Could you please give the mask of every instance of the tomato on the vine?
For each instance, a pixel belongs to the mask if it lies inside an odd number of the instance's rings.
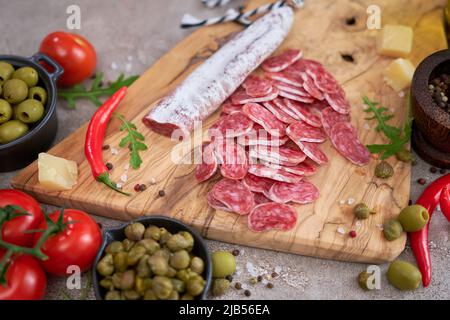
[[[38,260],[31,256],[27,255],[19,255],[17,256],[13,256],[6,272],[6,279],[7,283],[5,287],[0,284],[0,300],[40,300],[44,298],[47,281],[45,273]],[[0,251],[0,259],[4,256],[4,251]]]
[[[97,61],[95,49],[89,41],[80,35],[76,34],[58,31],[49,34],[42,40],[39,51],[51,57],[63,67],[64,71],[63,75],[59,78],[58,83],[61,86],[66,87],[78,84],[92,76],[95,70]]]
[[[78,266],[83,272],[89,269],[92,265],[102,242],[102,234],[97,222],[86,213],[75,209],[64,209],[63,222],[70,222],[64,230],[48,238],[42,247],[42,252],[49,257],[40,263],[48,273],[59,276],[67,276],[67,270],[69,266]],[[60,214],[59,210],[48,215],[51,220],[56,222]],[[35,233],[35,244],[39,239],[41,233]],[[38,229],[46,229],[46,222],[44,221]]]
[[[0,191],[0,208],[5,207],[8,205],[14,205],[19,206],[26,211],[29,215],[17,217],[9,221],[5,222],[1,230],[2,239],[6,242],[17,245],[28,247],[32,246],[34,237],[33,233],[26,233],[26,231],[37,229],[40,224],[44,220],[44,216],[39,204],[34,198],[18,190],[5,189]]]

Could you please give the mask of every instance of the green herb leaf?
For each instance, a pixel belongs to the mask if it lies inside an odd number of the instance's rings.
[[[100,98],[105,97],[109,97],[122,87],[125,86],[130,86],[134,81],[138,79],[138,76],[131,76],[126,78],[122,73],[114,82],[107,84],[107,86],[102,86],[103,78],[103,74],[98,72],[95,76],[91,84],[90,89],[82,85],[77,85],[67,89],[60,89],[58,93],[59,97],[67,101],[69,108],[74,109],[76,108],[76,100],[81,99],[88,99],[98,107],[102,105]]]
[[[137,131],[137,127],[132,123],[128,121],[121,115],[116,115],[116,117],[122,121],[122,124],[119,131],[126,131],[127,135],[120,140],[119,146],[123,148],[128,147],[131,153],[130,158],[130,166],[134,169],[139,169],[141,164],[142,164],[142,160],[140,156],[139,151],[144,151],[148,149],[147,145],[142,142],[146,139],[142,134]]]
[[[373,114],[373,116],[365,119],[370,120],[377,120],[378,123],[375,129],[378,132],[382,132],[390,142],[387,144],[381,144],[367,145],[368,150],[372,153],[377,153],[381,154],[381,159],[384,160],[394,155],[399,151],[403,150],[405,145],[410,141],[412,129],[412,122],[413,120],[410,116],[410,101],[408,98],[408,113],[407,118],[403,127],[398,128],[385,123],[394,117],[394,115],[385,113],[389,110],[385,107],[379,106],[379,103],[370,100],[368,97],[364,96],[363,101],[367,108],[364,112]]]

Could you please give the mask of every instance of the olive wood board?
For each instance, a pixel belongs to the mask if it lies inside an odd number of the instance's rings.
[[[396,174],[388,180],[378,180],[373,174],[377,161],[375,157],[367,167],[356,167],[342,157],[327,142],[322,146],[330,159],[329,163],[319,169],[317,174],[310,179],[320,190],[321,198],[313,204],[297,206],[298,221],[294,229],[288,232],[274,231],[255,233],[248,230],[246,217],[215,210],[209,207],[205,196],[219,177],[205,183],[198,183],[194,176],[195,165],[172,163],[171,154],[176,142],[152,132],[142,124],[141,120],[153,104],[175,87],[187,74],[214,52],[233,34],[243,28],[237,24],[229,23],[196,30],[161,58],[133,84],[118,111],[134,122],[145,137],[149,150],[143,153],[143,166],[137,171],[130,169],[124,189],[132,193],[131,198],[121,195],[94,181],[83,152],[86,124],[48,152],[54,155],[77,161],[79,170],[78,184],[70,191],[48,193],[39,185],[36,161],[22,171],[12,180],[12,186],[30,193],[43,203],[76,208],[95,214],[122,220],[129,220],[147,215],[162,214],[179,219],[196,228],[206,238],[255,247],[338,260],[374,263],[392,260],[404,250],[406,235],[392,242],[385,241],[380,227],[385,220],[397,214],[409,202],[411,166],[389,158]],[[392,1],[384,0],[336,1],[316,0],[307,2],[304,8],[296,11],[295,23],[290,34],[278,51],[288,48],[302,48],[305,57],[320,61],[333,73],[343,86],[352,105],[352,122],[358,129],[360,137],[365,144],[385,142],[380,134],[375,132],[373,121],[365,120],[361,97],[364,93],[390,107],[395,114],[392,124],[400,125],[405,119],[405,98],[392,90],[383,81],[382,72],[392,59],[379,56],[376,49],[377,30],[368,30],[366,26],[368,5],[380,6],[383,23],[407,24],[414,27],[414,49],[409,59],[416,65],[428,55],[447,46],[441,18],[443,1],[401,0]],[[128,150],[116,147],[124,134],[118,130],[119,120],[112,120],[108,128],[105,144],[119,148],[119,155],[112,155],[110,151],[103,152],[105,161],[113,163],[112,178],[118,182],[129,159]],[[352,212],[353,205],[362,201],[376,210],[376,214],[358,224]],[[354,230],[358,233],[356,239],[336,231],[340,226],[346,231]],[[143,192],[135,193],[132,188],[138,183],[146,183],[149,187]],[[206,121],[205,130],[219,117],[219,110]],[[268,1],[251,0],[246,8],[252,8]],[[343,59],[341,55],[352,55],[353,61]],[[165,197],[158,196],[160,190],[165,190]],[[153,178],[156,185],[148,185]]]

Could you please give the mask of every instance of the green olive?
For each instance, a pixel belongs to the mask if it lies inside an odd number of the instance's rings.
[[[156,241],[159,241],[160,239],[160,228],[157,227],[153,225],[149,225],[151,226],[147,227],[144,233],[144,238],[147,239],[152,239]]]
[[[417,267],[407,262],[399,260],[396,260],[391,263],[388,269],[387,274],[388,279],[391,284],[395,287],[400,290],[414,290],[418,288],[422,280],[422,276],[420,272]]]
[[[190,233],[186,231],[182,231],[178,233],[180,234],[184,237],[187,242],[188,245],[186,249],[188,252],[192,251],[192,250],[194,246],[194,239],[191,233]]]
[[[134,287],[135,283],[135,274],[134,270],[126,270],[122,275],[120,281],[120,286],[119,288],[123,290],[130,290]]]
[[[164,228],[160,228],[160,244],[163,245],[170,239],[172,235],[168,230]]]
[[[115,290],[110,290],[112,291],[108,291],[105,296],[105,300],[123,300],[123,298],[120,292]]]
[[[128,253],[126,252],[118,252],[118,253],[114,255],[113,261],[115,269],[120,272],[124,272],[127,268],[128,267],[127,260]]]
[[[145,291],[147,290],[146,285],[145,279],[141,277],[137,276],[135,279],[135,289],[140,295],[144,295]]]
[[[41,102],[44,107],[47,101],[47,94],[46,90],[41,87],[36,86],[29,89],[28,96],[29,99],[33,99],[38,101]]]
[[[105,250],[106,253],[116,254],[116,253],[124,251],[124,248],[122,242],[118,241],[114,241],[108,245]]]
[[[166,244],[169,249],[173,252],[175,252],[181,250],[187,249],[190,245],[189,241],[182,235],[183,234],[178,233],[174,235],[173,235],[168,239]]]
[[[146,250],[144,247],[135,245],[128,253],[127,258],[127,264],[128,266],[132,266],[136,265],[141,258],[146,254]]]
[[[156,296],[160,299],[167,299],[170,295],[173,289],[173,287],[172,283],[169,278],[161,276],[155,276],[153,279],[153,284],[152,289]]]
[[[27,98],[28,94],[28,88],[25,82],[19,79],[11,79],[6,81],[3,85],[3,93],[4,99],[10,103],[11,104],[17,104],[21,102]]]
[[[133,290],[125,290],[124,292],[123,290],[123,295],[126,300],[136,300],[140,299],[140,295],[137,291]]]
[[[123,249],[128,252],[129,251],[134,247],[135,243],[136,242],[128,239],[124,239],[122,242],[123,245]]]
[[[401,224],[403,228],[406,232],[415,232],[420,230],[426,226],[428,222],[430,217],[429,213],[426,208],[420,205],[412,205],[403,209],[399,214],[398,219]]]
[[[394,170],[392,166],[387,162],[386,161],[382,161],[376,166],[375,171],[375,176],[382,179],[387,179],[393,176],[394,172]]]
[[[11,64],[1,61],[0,62],[0,87],[5,81],[9,80],[14,72],[14,68]]]
[[[114,284],[113,286],[112,279],[108,277],[103,279],[99,282],[99,285],[104,288],[109,290],[113,290],[114,288]]]
[[[39,78],[38,74],[36,70],[30,67],[21,67],[14,72],[12,76],[13,79],[19,79],[23,81],[27,84],[28,88],[35,87],[38,82]]]
[[[97,265],[97,271],[103,276],[108,276],[112,275],[114,271],[114,267],[113,256],[112,254],[106,254],[99,262]]]
[[[160,249],[160,247],[159,243],[152,239],[146,238],[144,238],[136,243],[136,246],[141,246],[145,248],[147,253],[151,255],[155,253],[156,251]]]
[[[186,286],[185,282],[182,281],[178,279],[173,278],[169,279],[171,280],[174,290],[180,293],[184,292],[186,290]]]
[[[13,112],[13,110],[11,106],[6,100],[2,99],[0,99],[0,124],[2,124],[10,120],[12,116]]]
[[[143,298],[145,300],[157,300],[158,298],[154,292],[152,292],[154,291],[150,289],[146,291]]]
[[[193,296],[188,293],[186,293],[182,295],[180,299],[181,300],[193,300],[194,298]]]
[[[187,282],[189,279],[190,278],[190,274],[188,270],[184,269],[185,270],[179,270],[176,275],[176,277],[182,281],[187,283]]]
[[[204,265],[204,261],[200,258],[198,257],[194,257],[191,259],[190,268],[190,269],[200,275],[203,273],[205,264]]]
[[[4,123],[0,125],[0,144],[4,144],[15,140],[21,137],[26,134],[29,130],[27,125],[17,120],[11,120],[9,121]]]
[[[397,160],[407,163],[409,163],[413,161],[413,158],[411,152],[408,150],[407,150],[404,149],[397,152],[396,155]]]
[[[144,255],[139,261],[137,265],[136,270],[138,276],[144,278],[150,277],[151,275],[151,271],[150,266],[148,262],[148,259],[151,258],[147,255]]]
[[[391,219],[384,223],[383,228],[383,232],[385,237],[388,241],[392,241],[398,239],[401,235],[403,231],[403,229],[401,224],[398,220],[394,219]]]
[[[190,257],[188,252],[184,250],[182,250],[175,252],[170,258],[170,266],[178,270],[187,268],[190,264]]]
[[[202,277],[198,276],[196,276],[189,278],[189,280],[187,281],[186,288],[187,292],[193,296],[197,296],[201,294],[203,292],[205,285],[206,282],[205,281]]]
[[[371,290],[368,285],[369,278],[374,274],[370,273],[366,272],[368,271],[362,271],[358,276],[358,283],[360,287],[364,290]]]
[[[136,222],[137,223],[133,223],[127,226],[126,227],[124,233],[125,231],[125,236],[130,240],[134,241],[138,241],[142,239],[145,231],[145,227],[142,223]]]
[[[219,279],[215,279],[213,283],[213,287],[212,292],[213,296],[220,296],[224,295],[230,286],[230,281],[226,279],[220,278]]]
[[[169,295],[165,300],[179,300],[179,294],[176,290],[172,290],[172,291]]]
[[[172,278],[174,278],[176,276],[177,272],[177,270],[169,266],[169,268],[168,268],[166,273],[165,276]]]
[[[164,258],[167,261],[165,262],[169,262],[170,256],[170,252],[169,252],[163,248],[164,249],[161,249],[157,251],[153,254],[153,256],[158,257]]]
[[[166,275],[167,272],[169,267],[168,263],[166,259],[160,256],[158,256],[152,255],[148,260],[151,270],[154,274],[161,276]]]
[[[227,276],[231,275],[235,272],[236,268],[236,261],[234,256],[229,252],[224,251],[217,251],[212,254],[213,277],[218,278],[223,278]]]
[[[44,113],[44,108],[41,102],[33,99],[27,99],[16,106],[14,111],[16,119],[21,121],[21,122],[29,124],[34,123],[38,121],[43,117]]]

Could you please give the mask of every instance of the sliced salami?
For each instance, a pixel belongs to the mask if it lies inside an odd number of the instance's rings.
[[[217,210],[229,212],[232,212],[232,210],[226,206],[226,205],[214,198],[213,193],[211,190],[207,195],[207,201],[209,205],[210,206],[215,209]]]
[[[272,202],[261,204],[253,208],[251,212],[248,217],[248,226],[250,230],[257,232],[261,232],[271,230],[278,230],[287,231],[292,229],[295,227],[297,220],[297,213],[293,207],[288,205],[283,204],[279,204]]]
[[[345,114],[337,113],[339,112],[334,111],[334,109],[330,107],[328,107],[321,111],[321,120],[323,128],[325,132],[329,137],[331,133],[331,128],[336,124],[340,122],[350,122],[350,116]]]
[[[285,135],[285,125],[280,121],[269,111],[260,105],[256,103],[249,103],[244,105],[243,110],[244,114],[248,116],[252,120],[260,125],[269,133],[273,136],[280,137]]]
[[[255,203],[255,205],[263,204],[264,203],[268,203],[272,201],[262,193],[259,193],[253,192],[254,199]]]
[[[221,133],[224,138],[231,138],[238,137],[244,135],[248,133],[252,130],[254,124],[252,120],[247,117],[243,112],[239,112],[231,115],[227,115],[221,116],[218,120],[214,125],[210,127],[210,131],[215,129]],[[214,136],[217,137],[217,133],[214,134]]]
[[[306,73],[301,73],[301,76],[304,81],[303,86],[306,92],[307,92],[313,97],[319,100],[324,100],[324,96],[323,92],[319,90],[319,89],[315,84],[314,80]]]
[[[248,96],[257,98],[258,97],[264,97],[271,94],[272,92],[272,82],[266,79],[261,78],[257,76],[251,75],[243,82],[242,86],[245,90]]]
[[[291,117],[297,120],[301,120],[296,113],[291,110],[286,104],[286,103],[283,98],[278,97],[272,101],[276,106]]]
[[[320,128],[314,127],[302,121],[297,121],[297,122],[290,124],[286,131],[287,134],[290,139],[295,142],[300,141],[308,142],[321,143],[325,141],[327,137],[324,131]]]
[[[294,101],[288,99],[284,99],[284,101],[289,108],[303,121],[312,126],[320,128],[322,126],[320,117],[313,113],[310,108],[306,105],[300,102]]]
[[[248,161],[246,153],[244,149],[240,145],[236,143],[232,140],[226,139],[228,140],[223,140],[217,143],[215,147],[215,152],[221,166],[220,171],[223,177],[235,180],[239,180],[244,178],[248,171]]]
[[[323,68],[319,70],[306,69],[306,73],[314,80],[316,87],[324,93],[336,93],[340,91],[340,86],[334,77],[328,72],[324,69]]]
[[[311,97],[308,92],[305,91],[302,87],[294,86],[284,82],[278,81],[274,81],[274,86],[281,91],[292,94],[309,98],[311,98]]]
[[[315,162],[320,165],[326,164],[328,161],[328,159],[324,152],[322,151],[317,143],[301,142],[299,141],[295,143],[299,146],[299,147],[309,158]]]
[[[349,103],[343,94],[339,93],[325,93],[325,98],[331,107],[337,112],[343,114],[349,114],[350,112],[351,107]]]
[[[303,86],[303,80],[300,75],[296,75],[284,72],[280,72],[276,73],[266,73],[265,76],[270,79],[286,83],[293,86],[302,88]]]
[[[248,134],[237,138],[238,145],[247,146],[254,146],[258,145],[267,146],[280,146],[286,143],[290,139],[286,136],[280,137],[275,137],[271,135],[262,127],[258,124],[255,124],[253,130]]]
[[[202,159],[201,163],[196,166],[195,176],[198,181],[201,182],[205,181],[211,178],[216,172],[218,168],[218,162],[216,157],[214,153],[214,145],[211,143],[204,143],[202,146]]]
[[[324,66],[319,62],[314,60],[308,59],[301,59],[295,63],[289,68],[288,72],[292,70],[294,70],[298,72],[307,72],[308,70],[316,72],[320,71],[325,70]]]
[[[330,137],[331,141],[333,145],[340,154],[349,160],[356,165],[363,166],[369,163],[371,158],[371,154],[367,149],[360,141],[357,134],[357,130],[348,122],[339,122],[332,127]]]
[[[277,169],[260,164],[254,164],[249,167],[249,173],[261,177],[263,177],[278,181],[290,183],[296,183],[301,181],[303,177],[288,172],[280,169]]]
[[[300,204],[306,204],[311,203],[315,201],[319,198],[319,190],[311,183],[306,181],[302,181],[294,184],[289,183],[279,182],[274,183],[271,188],[268,196],[272,201],[285,204],[286,203],[292,202]]]
[[[282,54],[275,56],[269,58],[264,61],[262,65],[262,69],[268,72],[279,72],[285,69],[297,61],[302,58],[302,53],[300,50],[288,49],[290,50],[285,50]]]
[[[222,105],[222,109],[221,110],[222,114],[226,114],[231,115],[240,112],[242,112],[242,105],[236,105],[232,104],[229,100]]]
[[[224,205],[231,211],[239,214],[244,215],[248,214],[254,206],[254,201],[253,194],[242,182],[228,179],[223,179],[214,185],[211,192],[213,199]]]
[[[254,164],[258,163],[258,159],[261,163],[265,164],[264,163],[272,164],[276,166],[293,166],[297,165],[295,164],[281,160],[278,158],[271,158],[268,154],[264,153],[257,153],[255,149],[253,148],[249,150],[249,157],[254,161],[250,164]],[[272,166],[268,165],[266,165],[270,167]]]
[[[268,101],[270,102],[265,102],[264,101],[263,106],[267,109],[279,120],[283,122],[288,124],[293,123],[297,121],[296,119],[292,117],[277,106],[273,101]]]
[[[298,101],[300,102],[309,104],[314,102],[314,98],[297,95],[292,93],[283,91],[279,91],[279,96],[290,99],[291,100]]]
[[[261,163],[267,166],[272,167],[276,169],[283,170],[290,173],[300,176],[310,176],[314,175],[317,171],[317,168],[306,161],[294,166],[278,165],[269,162],[263,161]]]
[[[247,174],[245,178],[244,178],[242,182],[253,192],[268,194],[269,191],[272,186],[275,182],[274,180],[267,178],[261,177],[251,174]]]
[[[231,97],[231,103],[239,105],[239,104],[256,103],[270,101],[274,99],[278,96],[279,92],[277,88],[272,88],[271,92],[267,95],[262,97],[252,97],[247,94],[245,90],[246,89],[239,88]]]
[[[258,154],[267,156],[267,158],[272,159],[274,163],[284,162],[295,165],[301,163],[306,159],[306,155],[300,150],[285,146],[277,147],[273,147],[257,146],[259,147],[254,147],[250,150],[254,150]]]

